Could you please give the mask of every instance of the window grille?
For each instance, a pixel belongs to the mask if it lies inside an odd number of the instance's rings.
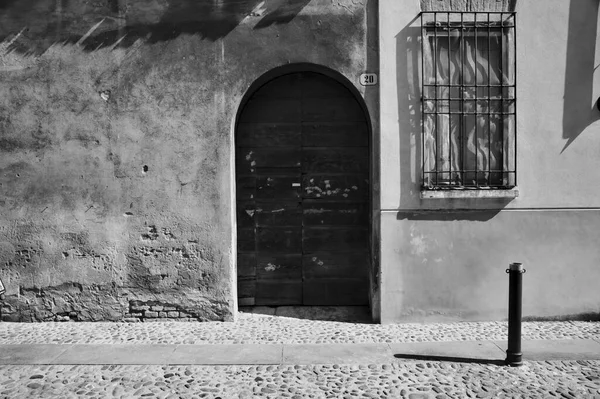
[[[421,17],[421,60],[420,71],[422,82],[422,182],[424,189],[508,189],[516,186],[516,45],[515,32],[516,16],[514,12],[422,12]]]

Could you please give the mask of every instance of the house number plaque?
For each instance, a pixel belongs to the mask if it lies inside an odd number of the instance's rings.
[[[370,86],[377,85],[378,81],[378,77],[377,74],[371,73],[365,73],[360,75],[360,84],[364,86]]]

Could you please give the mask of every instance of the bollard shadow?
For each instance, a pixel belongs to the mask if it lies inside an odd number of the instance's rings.
[[[426,355],[404,354],[394,354],[394,357],[398,359],[410,360],[431,361],[462,363],[477,364],[487,365],[506,366],[506,360],[490,359],[484,359],[472,358],[449,356]]]

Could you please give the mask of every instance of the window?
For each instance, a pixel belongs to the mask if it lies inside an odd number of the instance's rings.
[[[423,190],[461,189],[509,189],[516,186],[516,72],[515,14],[508,12],[422,12],[421,17],[422,138]]]

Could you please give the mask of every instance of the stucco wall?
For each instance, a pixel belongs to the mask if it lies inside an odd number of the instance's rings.
[[[367,30],[367,1],[224,1],[218,2],[172,1],[168,2],[112,1],[89,3],[42,0],[4,3],[0,8],[0,158],[0,275],[8,291],[2,309],[2,320],[100,320],[186,318],[204,320],[232,320],[236,311],[232,128],[240,100],[253,81],[272,68],[289,63],[310,62],[337,70],[358,86],[358,76],[368,67]]]
[[[420,82],[418,74],[419,42],[419,5],[411,1],[380,3],[381,105],[381,199],[380,203],[381,243],[382,322],[411,319],[501,319],[506,317],[508,280],[504,272],[509,262],[523,262],[528,271],[524,278],[524,315],[534,317],[572,317],[579,314],[598,314],[600,310],[600,292],[589,283],[600,278],[600,251],[596,243],[600,211],[600,185],[596,184],[600,173],[600,114],[595,104],[600,92],[600,71],[595,68],[600,58],[597,42],[598,2],[591,0],[553,0],[543,2],[517,1],[517,94],[518,198],[512,200],[488,199],[420,199]],[[423,6],[446,10],[485,11],[492,7],[512,8],[514,2],[423,2]]]

